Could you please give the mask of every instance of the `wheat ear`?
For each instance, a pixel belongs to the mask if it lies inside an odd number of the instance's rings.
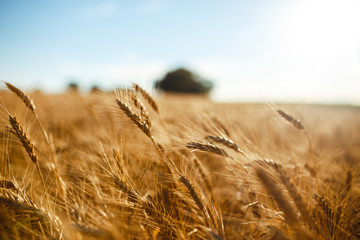
[[[280,109],[278,109],[276,110],[278,114],[290,123],[296,128],[299,130],[303,130],[305,129],[300,120],[293,117],[287,113]]]
[[[5,179],[1,179],[0,182],[0,188],[10,189],[16,191],[14,192],[19,192],[19,190],[12,181],[7,180]]]
[[[298,222],[296,215],[293,210],[293,208],[290,203],[286,198],[283,193],[283,191],[279,188],[274,180],[269,175],[267,171],[260,167],[256,167],[256,173],[268,192],[272,195],[278,206],[284,213],[285,214],[285,218],[290,225],[295,226],[299,223]]]
[[[158,106],[153,98],[142,88],[138,85],[134,83],[133,86],[136,92],[140,93],[149,104],[155,112],[159,113]]]
[[[34,113],[35,113],[35,109],[36,109],[34,104],[32,100],[31,100],[29,96],[28,96],[19,89],[14,86],[11,84],[7,82],[5,82],[6,85],[8,89],[17,95],[23,102],[27,107],[28,108]]]
[[[209,226],[211,226],[213,223],[214,225],[214,218],[210,213],[205,205],[197,193],[193,185],[188,178],[187,179],[184,175],[180,175],[179,181],[186,187],[191,197],[199,208],[203,213],[205,217],[208,221]]]
[[[308,205],[306,203],[299,192],[298,191],[296,186],[287,175],[283,169],[282,168],[278,168],[276,169],[279,174],[280,178],[282,182],[285,186],[294,202],[296,206],[300,212],[303,218],[309,225],[309,226],[313,227],[313,223],[310,218]]]
[[[223,156],[228,157],[227,153],[222,149],[214,145],[208,143],[206,144],[195,142],[189,142],[191,143],[187,143],[186,146],[187,148],[200,150],[212,153]]]
[[[135,107],[140,110],[141,117],[145,120],[142,120],[150,127],[151,127],[151,123],[148,112],[147,112],[145,107],[141,101],[137,97],[135,94],[132,94],[131,97],[133,101]]]
[[[277,109],[276,112],[283,118],[290,123],[297,129],[303,132],[305,135],[307,139],[309,145],[310,159],[311,161],[309,162],[315,162],[315,166],[316,164],[316,159],[314,159],[313,153],[314,153],[310,137],[301,122],[300,119],[297,119],[292,116],[284,111],[280,109]]]
[[[54,147],[50,142],[49,136],[41,123],[37,114],[35,104],[34,104],[32,99],[22,91],[11,84],[7,82],[5,82],[6,85],[8,89],[18,96],[23,102],[28,109],[33,113],[38,124],[45,138],[50,156],[55,167],[56,165],[55,156],[55,152]],[[62,185],[61,189],[64,190],[64,186],[63,181],[56,171],[56,169],[54,169],[54,173],[56,177],[58,182]]]
[[[205,138],[214,142],[223,144],[223,145],[228,147],[238,152],[243,153],[242,149],[241,151],[240,149],[237,144],[236,144],[230,139],[224,137],[218,136],[214,136],[208,135],[210,136],[206,136]]]
[[[134,122],[136,126],[150,138],[153,139],[150,128],[142,119],[141,117],[132,112],[132,110],[124,103],[117,99],[116,101],[121,110]]]
[[[128,200],[134,204],[139,204],[143,209],[147,215],[155,220],[159,225],[162,230],[172,236],[176,236],[176,230],[172,224],[173,221],[170,220],[167,215],[160,211],[160,213],[157,211],[159,211],[155,206],[155,205],[152,201],[148,201],[144,200],[144,199],[136,189],[129,185],[121,179],[116,175],[112,173],[112,177],[116,185],[117,186],[118,186],[120,190],[128,196]]]
[[[47,143],[50,155],[54,164],[55,164],[55,160],[53,155],[52,153],[54,152],[52,148],[51,147],[50,141],[47,133],[41,123],[35,110],[36,110],[35,104],[33,102],[31,98],[19,89],[7,82],[5,82],[7,88],[17,95],[23,102],[27,108],[29,108],[35,116],[36,119],[38,124],[41,129]]]
[[[8,198],[0,195],[1,223],[2,232],[0,233],[1,239],[19,239],[19,234],[22,239],[43,239],[60,239],[60,232],[58,228],[58,224],[49,212],[45,212],[33,204],[21,201],[17,199]]]
[[[40,176],[42,182],[45,188],[45,182],[41,173],[38,163],[38,158],[35,152],[35,148],[31,141],[25,132],[23,128],[16,118],[17,117],[14,117],[9,114],[9,121],[12,128],[15,132],[18,138],[23,146],[29,157],[35,165],[38,172]]]

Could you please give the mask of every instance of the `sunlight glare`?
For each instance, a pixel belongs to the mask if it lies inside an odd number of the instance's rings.
[[[296,7],[293,12],[289,13],[288,21],[285,25],[285,44],[291,54],[300,60],[306,60],[311,62],[325,60],[330,57],[357,57],[359,50],[359,46],[360,30],[359,26],[360,22],[360,5],[358,1],[351,0],[341,1],[330,1],[318,0],[316,1],[301,1]]]

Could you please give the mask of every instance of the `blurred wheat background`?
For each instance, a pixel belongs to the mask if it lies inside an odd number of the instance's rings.
[[[99,92],[83,95],[73,92],[56,95],[50,95],[39,92],[28,94],[7,82],[7,89],[1,90],[1,142],[0,217],[1,239],[299,239],[359,239],[359,163],[360,155],[360,138],[356,133],[360,131],[360,112],[358,108],[315,105],[235,104],[219,104],[201,96],[162,95],[155,98],[138,86],[113,92]]]

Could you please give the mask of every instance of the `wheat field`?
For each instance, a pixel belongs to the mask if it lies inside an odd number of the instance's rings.
[[[6,82],[1,93],[1,114],[0,239],[233,239],[360,239],[359,167],[360,153],[360,108],[346,106],[296,105],[215,103],[208,99],[197,96],[151,95],[135,84],[132,88],[107,93],[103,92],[84,94],[73,92],[49,95],[38,92],[28,94]]]

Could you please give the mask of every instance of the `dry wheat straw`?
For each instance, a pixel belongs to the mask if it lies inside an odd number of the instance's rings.
[[[340,236],[343,234],[350,238],[348,239],[353,239],[352,234],[347,231],[341,223],[341,222],[343,215],[342,207],[341,205],[336,209],[333,208],[330,203],[324,196],[320,196],[314,193],[314,197],[317,203],[320,207],[322,211],[322,216],[318,216],[324,222],[320,222],[326,233],[330,238],[331,239],[337,239],[337,237],[344,239],[345,236]]]
[[[213,141],[217,143],[220,143],[238,152],[242,153],[244,151],[240,150],[240,149],[237,144],[236,144],[231,140],[230,139],[219,136],[213,136],[209,135],[204,138]]]
[[[11,84],[7,82],[5,82],[6,85],[8,89],[17,95],[30,110],[34,113],[35,113],[35,109],[36,109],[34,104],[30,97],[23,93],[22,91]]]
[[[275,228],[277,227],[270,226],[269,229],[271,233],[272,237],[268,239],[271,240],[290,240],[285,234],[284,232],[279,229]]]
[[[195,142],[189,142],[191,143],[187,143],[186,146],[187,148],[200,150],[212,153],[223,156],[228,157],[227,153],[222,149],[214,145],[208,143],[206,144]]]
[[[279,115],[289,122],[296,128],[300,130],[304,130],[304,127],[299,119],[296,119],[282,110],[281,109],[277,109],[279,110],[276,110]]]
[[[350,193],[351,193],[353,179],[353,175],[351,171],[349,170],[347,173],[346,182],[345,180],[345,185],[344,194],[347,195]]]
[[[31,141],[23,129],[21,125],[16,118],[17,117],[12,117],[9,113],[9,121],[18,138],[26,151],[29,157],[35,165],[40,176],[43,184],[45,188],[45,182],[41,173],[38,163],[38,158],[35,152],[35,148]]]
[[[110,232],[103,229],[95,228],[91,226],[84,225],[79,223],[75,223],[70,225],[72,226],[72,227],[80,232],[84,235],[90,237],[90,239],[104,239],[108,240],[115,239],[113,235]]]
[[[158,113],[159,113],[158,108],[158,106],[153,98],[142,88],[138,85],[137,84],[133,84],[133,88],[134,87],[136,92],[140,93],[145,99],[153,109],[155,111]]]
[[[221,120],[219,120],[214,116],[213,118],[212,116],[212,120],[217,126],[221,128],[228,137],[230,137],[230,131],[219,121]]]
[[[115,183],[120,189],[120,190],[128,196],[128,200],[134,204],[139,204],[142,209],[144,210],[147,215],[155,220],[159,225],[163,232],[169,236],[176,237],[176,230],[173,225],[174,220],[169,218],[164,212],[161,212],[161,209],[156,209],[155,205],[152,200],[148,198],[147,197],[148,201],[144,200],[144,199],[137,190],[130,186],[121,179],[116,175],[112,173],[112,179],[113,177]]]
[[[211,183],[207,175],[203,165],[198,160],[197,158],[194,158],[194,163],[199,174],[204,184],[207,191],[210,195],[210,200],[212,208],[214,212],[217,217],[217,224],[216,226],[218,227],[220,235],[223,236],[224,234],[224,228],[223,221],[221,213],[216,209],[214,205],[216,202],[215,197]],[[214,223],[216,223],[216,222],[213,218]]]
[[[214,202],[215,202],[215,199],[212,186],[211,185],[210,181],[205,172],[203,165],[199,162],[197,158],[194,158],[194,163],[198,172],[199,173],[202,180],[207,190],[210,195],[211,201]]]

